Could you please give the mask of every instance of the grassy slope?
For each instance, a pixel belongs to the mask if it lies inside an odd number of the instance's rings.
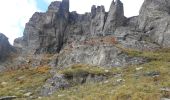
[[[110,73],[119,73],[120,75],[113,77],[112,77],[107,80],[103,82],[95,83],[88,83],[81,85],[76,86],[68,89],[58,91],[51,96],[42,98],[42,100],[98,100],[160,100],[161,97],[168,97],[170,96],[170,92],[165,91],[161,91],[160,88],[162,88],[166,87],[170,88],[170,50],[163,50],[152,52],[147,51],[143,52],[131,50],[128,50],[122,49],[124,52],[131,56],[136,56],[148,58],[151,61],[142,65],[137,65],[129,66],[125,68],[121,68],[105,69],[98,67],[87,65],[77,65],[60,71],[58,72],[67,75],[75,73],[86,72],[97,75],[100,74],[106,74],[110,75]],[[41,67],[43,68],[33,69],[27,69],[7,72],[1,73],[0,76],[0,96],[15,95],[19,97],[25,97],[24,94],[28,92],[34,93],[31,95],[36,97],[40,87],[50,75],[49,75],[48,71],[49,69],[45,67]],[[153,75],[151,74],[155,72],[160,74],[158,75]],[[2,83],[4,82],[8,83],[4,85],[1,84]]]
[[[13,70],[2,73],[0,73],[0,97],[7,96],[16,96],[20,98],[26,97],[27,92],[28,93],[31,93],[32,96],[36,96],[38,92],[39,94],[40,88],[44,83],[50,76],[49,71],[48,73],[49,69],[48,67],[39,67],[41,68],[31,69],[25,69]]]
[[[89,83],[77,86],[64,90],[59,91],[49,97],[43,98],[45,100],[55,100],[59,99],[64,100],[112,100],[160,100],[160,98],[164,97],[168,97],[170,96],[170,92],[165,91],[161,91],[160,89],[166,87],[170,88],[170,50],[163,50],[152,52],[149,51],[145,52],[136,51],[132,50],[129,50],[121,49],[131,56],[135,56],[148,58],[151,61],[147,63],[142,65],[135,65],[124,68],[117,68],[109,69],[109,72],[117,73],[121,73],[121,76],[111,78],[106,81],[98,83]],[[65,71],[61,71],[65,74],[68,74],[79,71],[87,71],[87,67],[82,67],[78,68],[72,68],[66,69]],[[159,75],[151,75],[155,73],[159,73]],[[98,74],[98,72],[102,73],[103,71],[101,70],[97,71]],[[97,72],[96,71],[89,71],[95,73]],[[91,68],[88,69],[91,70]]]

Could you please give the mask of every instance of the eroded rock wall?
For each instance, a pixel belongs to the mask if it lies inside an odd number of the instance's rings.
[[[113,34],[117,27],[123,26],[125,22],[126,17],[125,19],[124,15],[124,11],[123,4],[120,0],[116,0],[114,3],[114,0],[113,0],[109,11],[108,14],[104,27],[104,31],[103,29],[104,34]]]
[[[145,0],[141,8],[138,20],[139,29],[145,33],[144,35],[147,36],[144,38],[148,37],[150,38],[152,42],[156,43],[163,47],[170,47],[170,25],[169,27],[170,21],[170,1],[168,0]]]
[[[23,37],[15,40],[14,45],[16,47],[22,48],[24,52],[25,51],[29,53],[36,54],[46,52],[54,53],[56,52],[60,52],[60,51],[65,43],[66,43],[69,36],[74,35],[90,35],[88,34],[93,35],[99,34],[100,35],[104,35],[107,33],[115,33],[112,31],[115,31],[116,27],[123,25],[125,17],[124,16],[123,5],[120,0],[113,1],[111,5],[110,10],[109,12],[105,12],[105,10],[104,6],[100,6],[96,7],[97,6],[92,6],[92,8],[91,13],[82,14],[78,14],[75,12],[69,12],[69,0],[64,0],[62,1],[56,1],[51,3],[46,13],[40,13],[36,12],[32,17],[28,23],[26,25],[24,32]]]

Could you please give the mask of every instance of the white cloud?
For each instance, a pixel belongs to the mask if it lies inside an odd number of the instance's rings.
[[[1,11],[0,20],[0,32],[4,33],[7,37],[9,37],[10,44],[11,43],[13,43],[13,40],[18,37],[22,36],[23,30],[24,26],[25,28],[25,23],[28,22],[29,18],[31,17],[34,12],[38,10],[36,6],[36,2],[35,1],[37,0],[0,0],[1,1],[0,4],[0,13]]]

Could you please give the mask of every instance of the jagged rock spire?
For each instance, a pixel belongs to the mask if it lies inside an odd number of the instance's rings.
[[[51,3],[48,8],[48,12],[58,12],[59,9],[61,4],[61,1],[55,1]]]
[[[94,18],[96,14],[96,5],[93,5],[91,8],[91,14],[92,18]]]
[[[51,2],[51,3],[48,8],[47,12],[58,12],[60,10],[69,12],[69,0],[65,0],[61,1],[57,1]]]
[[[97,8],[94,4],[91,9],[91,18],[92,16],[90,28],[90,33],[94,35],[98,34],[102,34],[102,32],[105,20],[106,14],[105,9],[103,5],[101,6],[97,6]]]
[[[123,4],[120,0],[116,0],[114,3],[114,0],[113,0],[111,4],[110,9],[108,14],[107,19],[105,23],[104,30],[103,29],[104,34],[110,33],[109,34],[115,33],[114,32],[116,28],[117,27],[122,26],[124,23],[125,18],[124,15],[124,9]]]
[[[69,0],[63,0],[62,3],[62,9],[67,10],[65,11],[69,12],[69,3],[70,5]]]

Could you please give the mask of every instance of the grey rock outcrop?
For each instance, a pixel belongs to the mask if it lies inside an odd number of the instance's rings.
[[[71,12],[70,15],[69,22],[69,26],[67,28],[67,33],[68,31],[69,35],[73,35],[73,34],[77,35],[90,34],[90,28],[91,18],[91,14],[89,13],[82,14],[78,14],[75,12]]]
[[[139,27],[140,29],[144,30],[147,24],[155,20],[160,19],[169,15],[170,5],[170,1],[168,0],[145,0],[140,10],[139,19],[139,24],[140,22]]]
[[[99,82],[107,80],[109,76],[105,75],[110,73],[108,72],[106,72],[103,74],[90,73],[85,71],[83,72],[67,73],[61,74],[55,73],[55,75],[53,75],[53,77],[47,80],[45,85],[43,85],[43,87],[41,91],[41,95],[43,96],[47,96],[52,94],[56,91],[60,89],[64,89],[75,86],[76,85],[84,84],[86,83]],[[114,76],[113,74],[112,76]]]
[[[53,12],[51,13],[55,12],[58,12],[60,7],[61,3],[60,1],[55,1],[51,3],[48,8],[47,12]]]
[[[75,12],[69,12],[69,0],[63,0],[62,2],[58,1],[52,2],[48,8],[47,12],[43,13],[40,13],[36,12],[32,17],[28,23],[26,25],[24,32],[24,36],[15,40],[14,46],[22,49],[22,51],[26,51],[28,53],[35,54],[39,53],[48,52],[52,53],[59,52],[70,37],[72,35],[80,34],[85,35],[92,35],[109,33],[114,33],[115,29],[120,26],[124,24],[125,17],[124,16],[123,5],[120,0],[117,0],[115,3],[113,0],[109,13],[105,12],[105,10],[104,6],[97,6],[99,7],[93,6],[91,12],[92,13],[78,14]]]
[[[120,0],[116,0],[116,2],[113,1],[115,0],[113,0],[108,14],[107,19],[104,26],[104,30],[103,30],[105,34],[114,34],[114,30],[115,31],[117,27],[123,26],[123,25],[125,22],[124,11],[123,4]]]
[[[105,45],[96,46],[92,46],[84,45],[85,46],[81,46],[74,49],[69,52],[62,52],[61,55],[63,55],[58,57],[60,58],[57,58],[58,62],[58,64],[56,65],[58,69],[62,69],[68,67],[69,65],[76,64],[87,64],[87,63],[92,65],[96,65],[104,67],[119,67],[134,64],[141,64],[145,62],[145,60],[141,58],[134,57],[130,57],[124,53],[119,49],[113,46]]]
[[[8,39],[4,34],[0,33],[0,62],[5,60],[10,54],[13,50],[14,52],[14,49],[10,44],[8,40]]]
[[[136,18],[134,19],[130,22],[129,21],[128,26],[124,27],[118,27],[115,32],[114,36],[119,44],[121,44],[122,47],[127,48],[138,50],[155,50],[160,48],[160,46],[154,43],[147,41],[143,40],[144,36],[145,36],[143,32],[139,31],[136,31],[135,23],[133,22],[136,22]]]
[[[91,18],[92,16],[90,30],[91,30],[91,34],[94,35],[98,34],[102,34],[104,25],[105,23],[106,18],[106,14],[104,6],[99,6],[96,8],[95,4],[93,7],[92,5],[91,14]]]
[[[62,89],[66,88],[70,86],[69,82],[65,79],[63,75],[55,74],[52,78],[48,79],[46,83],[43,87],[41,91],[41,95],[46,96],[53,94],[54,92],[60,89]]]
[[[170,12],[170,1],[168,0],[145,0],[140,11],[139,17],[138,20],[139,30],[143,31],[145,36],[150,38],[150,42],[151,41],[158,44],[163,47],[170,47],[170,29],[169,23],[170,25],[170,16],[169,18]]]
[[[165,16],[163,15],[158,19],[154,16],[152,17],[156,19],[153,21],[145,21],[150,15],[149,10],[154,13],[157,8],[162,9],[157,7],[157,3],[162,5],[165,3],[156,2],[150,5],[151,1],[145,0],[139,16],[128,18],[124,17],[124,11],[123,4],[120,0],[112,1],[109,12],[105,12],[104,6],[97,6],[93,5],[90,13],[79,14],[74,11],[69,13],[69,0],[64,0],[62,1],[58,1],[52,2],[48,8],[47,12],[41,13],[36,12],[32,17],[25,27],[24,36],[15,40],[14,45],[16,47],[21,48],[22,54],[26,54],[23,58],[29,54],[35,55],[36,54],[50,53],[58,55],[50,64],[55,67],[59,66],[64,67],[76,63],[86,63],[103,66],[124,66],[130,64],[135,64],[142,63],[144,59],[131,58],[127,55],[123,54],[115,45],[105,44],[105,40],[100,38],[105,38],[108,34],[111,38],[113,35],[113,41],[107,40],[114,44],[117,42],[121,45],[126,48],[131,48],[141,50],[152,50],[160,47],[157,45],[156,38],[159,42],[162,38],[161,44],[169,44],[168,37],[168,22],[166,22],[168,17],[162,18]],[[71,52],[65,52],[65,48],[71,49]],[[153,6],[154,9],[146,8],[149,6]],[[154,42],[148,41],[147,37],[152,40],[152,38]],[[98,38],[100,39],[93,40],[93,36]],[[95,41],[100,41],[100,43],[95,44]],[[145,29],[142,29],[142,25],[144,25]],[[162,27],[159,31],[157,27]],[[75,44],[79,47],[74,48]],[[144,22],[149,24],[141,24]],[[153,25],[157,25],[153,29]],[[157,34],[161,32],[165,34]],[[162,31],[167,29],[167,32]],[[164,12],[168,11],[166,8]],[[89,42],[90,40],[90,46]]]
[[[60,52],[54,59],[50,64],[52,66],[58,69],[62,69],[68,67],[69,65],[76,64],[87,64],[96,65],[104,67],[113,67],[124,66],[132,64],[140,64],[146,62],[144,61],[147,61],[142,58],[134,57],[130,57],[126,54],[120,49],[116,47],[115,46],[116,41],[114,39],[116,38],[112,35],[113,36],[94,36],[92,37],[88,36],[76,35],[69,39],[71,40],[68,40],[70,44],[67,44]]]
[[[69,14],[69,0],[63,0],[62,2],[56,1],[51,3],[51,4],[49,7],[47,12],[45,13],[37,13],[39,12],[34,13],[34,14],[30,20],[26,25],[23,36],[22,38],[19,38],[14,41],[14,46],[18,47],[22,47],[23,51],[28,51],[26,52],[34,54],[36,53],[47,52],[45,51],[51,52],[55,52],[62,48],[61,47],[64,41],[65,30],[66,30]]]

